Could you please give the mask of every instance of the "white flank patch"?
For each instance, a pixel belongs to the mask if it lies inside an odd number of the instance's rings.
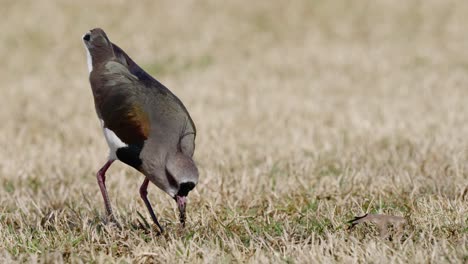
[[[113,131],[109,129],[104,127],[104,121],[100,119],[103,130],[103,132],[109,147],[109,160],[114,160],[118,159],[116,155],[116,151],[120,148],[129,146],[123,142],[122,141]]]

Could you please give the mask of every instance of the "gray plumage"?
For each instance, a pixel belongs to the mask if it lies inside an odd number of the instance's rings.
[[[110,151],[109,160],[103,168],[98,172],[98,180],[106,206],[107,213],[112,216],[112,211],[105,186],[105,172],[112,162],[117,159],[136,169],[146,176],[140,189],[140,193],[155,223],[162,229],[158,222],[146,197],[146,190],[149,180],[177,201],[183,224],[185,213],[185,202],[188,192],[194,188],[198,181],[198,170],[192,158],[195,148],[196,127],[187,110],[180,100],[167,88],[148,74],[131,59],[122,49],[110,42],[103,30],[98,28],[92,30],[83,37],[84,42],[88,52],[88,64],[90,72],[90,82],[95,103],[96,112],[103,125],[104,134],[109,145]]]

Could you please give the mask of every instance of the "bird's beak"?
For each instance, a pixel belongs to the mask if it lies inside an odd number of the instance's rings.
[[[175,199],[177,203],[180,215],[180,221],[183,227],[184,225],[185,227],[185,221],[186,203],[186,196],[180,196],[176,195]]]

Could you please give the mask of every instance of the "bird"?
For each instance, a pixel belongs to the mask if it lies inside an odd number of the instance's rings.
[[[139,189],[139,193],[153,221],[162,233],[164,229],[160,224],[147,197],[147,190],[150,182],[169,195],[176,201],[182,226],[185,226],[187,195],[194,189],[198,182],[199,173],[193,157],[195,149],[196,127],[187,109],[178,97],[172,93],[169,89],[146,72],[137,64],[119,47],[110,41],[103,29],[99,28],[94,28],[85,33],[82,37],[86,51],[89,74],[89,80],[94,100],[96,112],[101,124],[104,136],[109,148],[109,155],[107,161],[97,172],[97,179],[104,202],[107,215],[111,220],[116,222],[111,205],[105,183],[107,171],[114,161],[118,160],[140,172],[144,176],[144,180]]]

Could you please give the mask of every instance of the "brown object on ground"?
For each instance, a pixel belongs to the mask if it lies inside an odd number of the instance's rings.
[[[387,237],[388,233],[389,226],[393,226],[395,229],[397,234],[401,235],[403,229],[403,225],[406,223],[406,219],[404,217],[388,215],[380,214],[366,214],[363,216],[357,216],[352,220],[347,223],[351,224],[348,230],[350,230],[360,223],[370,222],[376,224],[379,230],[380,237],[384,238]]]

